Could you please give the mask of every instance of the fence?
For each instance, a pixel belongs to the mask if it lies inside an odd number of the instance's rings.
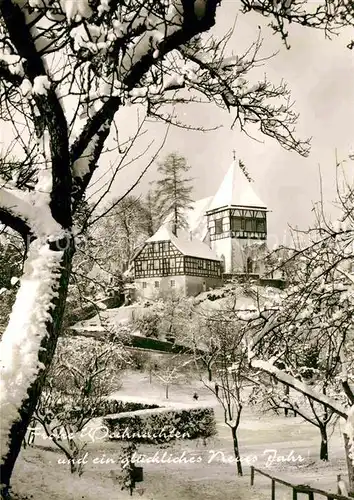
[[[353,500],[352,498],[338,494],[331,493],[304,485],[295,485],[281,479],[272,476],[258,469],[251,465],[251,485],[252,487],[254,484],[255,471],[256,472],[270,479],[271,479],[271,500],[276,500],[275,491],[275,484],[278,483],[286,486],[292,489],[292,500],[298,500],[298,494],[303,494],[308,495],[308,500],[314,500],[314,494],[320,495],[324,497],[328,500]]]

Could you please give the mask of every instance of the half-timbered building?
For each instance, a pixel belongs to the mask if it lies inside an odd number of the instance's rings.
[[[178,236],[174,235],[169,227],[165,225],[158,230],[153,237],[149,238],[142,249],[134,257],[134,272],[136,288],[138,296],[151,297],[156,297],[167,292],[175,291],[185,295],[196,295],[205,290],[221,285],[221,263],[216,254],[208,245],[196,239],[192,239],[191,234],[178,230]]]
[[[175,290],[185,295],[195,295],[205,290],[219,286],[222,282],[223,275],[249,274],[261,276],[263,272],[263,257],[266,250],[267,228],[267,207],[256,194],[251,183],[240,168],[237,162],[233,161],[215,195],[195,202],[192,209],[186,210],[186,219],[188,223],[188,231],[177,230],[177,235],[172,233],[172,213],[152,237],[148,239],[143,247],[135,256],[133,262],[135,282],[138,296],[149,297],[157,296],[167,291]]]

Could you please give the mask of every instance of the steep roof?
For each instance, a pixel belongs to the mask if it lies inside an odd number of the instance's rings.
[[[226,174],[218,190],[208,208],[209,211],[224,207],[229,207],[233,206],[240,207],[251,207],[265,209],[268,207],[262,202],[253,189],[251,182],[248,180],[236,161],[233,161]]]
[[[220,260],[217,255],[208,245],[197,239],[193,239],[191,240],[188,232],[179,229],[176,236],[174,235],[169,227],[164,223],[153,236],[146,240],[146,243],[165,241],[170,241],[183,255],[188,256],[218,261]]]

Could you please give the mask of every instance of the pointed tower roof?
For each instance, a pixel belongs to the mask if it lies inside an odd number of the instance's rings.
[[[228,170],[223,180],[208,209],[210,211],[226,207],[246,207],[259,208],[265,210],[267,209],[266,203],[262,202],[253,189],[251,182],[246,177],[244,173],[239,166],[237,161],[234,160]]]

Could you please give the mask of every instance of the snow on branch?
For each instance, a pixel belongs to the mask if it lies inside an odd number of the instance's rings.
[[[16,84],[20,84],[24,75],[23,62],[22,58],[17,55],[8,54],[4,50],[0,55],[0,74],[4,79]]]
[[[62,251],[51,251],[47,244],[43,245],[37,240],[30,244],[27,258],[16,301],[12,311],[8,325],[2,337],[1,343],[0,364],[1,375],[0,380],[0,395],[1,417],[0,433],[1,437],[0,448],[4,454],[8,448],[8,441],[13,422],[21,418],[18,409],[28,396],[27,389],[36,379],[40,370],[44,368],[38,357],[41,347],[41,342],[47,335],[47,323],[51,321],[50,309],[53,307],[52,300],[57,297],[61,267]]]
[[[44,192],[24,192],[11,186],[7,187],[5,182],[0,180],[0,210],[11,215],[17,219],[25,222],[27,226],[27,232],[40,238],[57,237],[63,236],[63,229],[53,218],[50,211],[48,201],[48,194]],[[6,216],[3,221],[6,222]],[[22,226],[24,230],[26,227]]]
[[[284,372],[277,368],[269,362],[252,358],[250,363],[252,368],[262,370],[262,371],[274,376],[277,380],[298,391],[315,401],[330,408],[337,414],[347,420],[348,410],[335,400],[315,390],[307,384]],[[233,366],[229,369],[232,370]]]

